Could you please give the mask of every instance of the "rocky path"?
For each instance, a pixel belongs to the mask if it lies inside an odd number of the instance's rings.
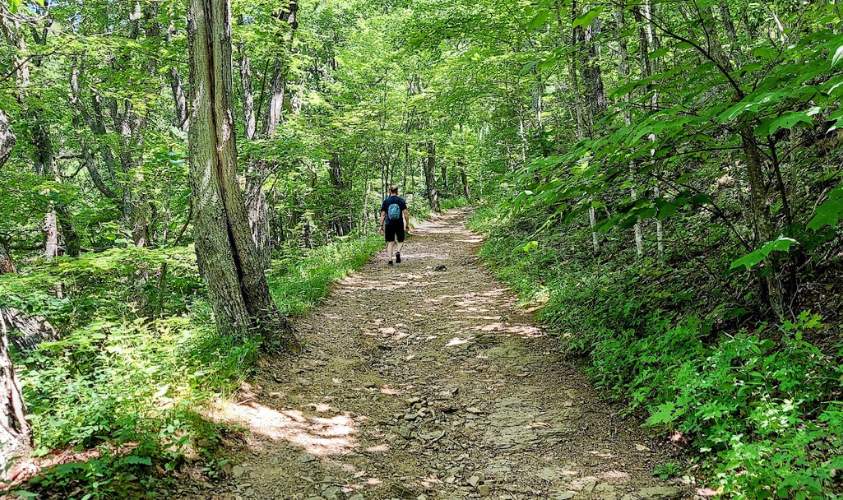
[[[337,285],[329,298],[311,315],[298,321],[297,327],[306,343],[306,351],[296,359],[263,361],[258,376],[230,402],[218,405],[212,417],[247,429],[247,440],[236,453],[226,482],[206,485],[200,496],[206,498],[559,498],[681,498],[685,491],[652,478],[651,468],[662,460],[630,422],[624,421],[595,395],[583,375],[558,354],[557,342],[534,325],[529,314],[517,306],[514,296],[479,264],[474,254],[481,240],[464,227],[465,211],[453,211],[420,226],[405,247],[405,263],[389,269],[383,255]]]

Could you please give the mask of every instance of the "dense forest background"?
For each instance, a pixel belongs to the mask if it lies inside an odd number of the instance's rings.
[[[237,174],[258,268],[267,271],[269,291],[283,316],[303,313],[325,293],[332,280],[366,261],[379,248],[375,233],[380,201],[390,183],[398,186],[416,217],[469,203],[477,207],[472,225],[488,237],[481,255],[529,303],[541,306],[539,317],[573,356],[581,357],[596,386],[687,454],[691,467],[667,467],[666,475],[694,474],[726,496],[822,497],[841,491],[843,435],[841,314],[843,291],[843,131],[843,4],[837,1],[660,0],[588,2],[573,0],[288,0],[232,0],[230,77]],[[80,486],[105,495],[151,479],[137,470],[165,473],[201,459],[213,476],[218,430],[202,420],[197,409],[247,376],[260,350],[278,346],[266,331],[252,335],[222,327],[214,286],[198,274],[193,244],[203,259],[202,212],[192,198],[188,138],[199,137],[192,107],[187,4],[172,0],[107,1],[5,0],[0,6],[0,321],[3,331],[3,438],[45,455],[56,449],[103,449],[101,457],[35,480],[49,491]],[[127,455],[119,446],[139,442]]]

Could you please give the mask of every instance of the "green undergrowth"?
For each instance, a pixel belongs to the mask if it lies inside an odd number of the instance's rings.
[[[838,338],[837,347],[821,350],[805,338],[830,337],[840,325],[824,325],[820,316],[804,311],[795,320],[772,324],[755,321],[739,306],[729,304],[708,281],[699,278],[681,263],[662,264],[657,261],[621,256],[589,263],[591,238],[586,229],[540,228],[541,215],[527,213],[516,217],[495,206],[478,209],[470,225],[488,237],[480,254],[498,276],[516,290],[524,301],[543,304],[538,320],[562,339],[563,350],[587,360],[587,371],[596,386],[614,398],[626,402],[627,412],[641,417],[645,425],[689,450],[702,481],[725,496],[743,498],[809,498],[832,497],[841,490],[843,469],[843,371],[839,362],[843,354]]]
[[[271,293],[282,312],[289,315],[300,315],[306,312],[328,294],[332,283],[346,276],[350,271],[360,268],[378,251],[383,247],[382,238],[376,235],[346,239],[337,243],[286,256],[273,262],[273,266],[268,276]]]
[[[214,474],[213,452],[222,430],[199,416],[209,400],[229,394],[250,374],[260,348],[259,339],[240,341],[217,334],[196,266],[192,246],[156,251],[132,247],[33,264],[20,270],[20,274],[0,276],[0,306],[47,318],[58,333],[58,340],[43,341],[31,350],[12,350],[33,430],[36,455],[97,449],[104,455],[99,458],[56,466],[29,483],[24,488],[43,496],[99,497],[140,496],[155,476],[148,472],[175,470],[188,461],[210,464],[207,473]],[[352,237],[332,244],[276,259],[269,274],[270,289],[281,310],[288,315],[303,314],[328,293],[331,283],[364,264],[381,246],[377,237]]]

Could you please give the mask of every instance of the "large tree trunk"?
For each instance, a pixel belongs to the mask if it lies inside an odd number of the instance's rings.
[[[244,337],[256,330],[290,349],[297,345],[290,323],[281,316],[272,300],[260,260],[257,255],[248,222],[245,205],[236,177],[236,152],[231,99],[231,25],[230,0],[191,0],[188,23],[191,98],[192,106],[189,135],[189,160],[193,205],[195,209],[195,244],[199,269],[208,286],[209,296],[219,328],[223,333]]]
[[[32,437],[29,425],[25,418],[25,407],[22,392],[13,367],[8,348],[8,330],[4,313],[0,310],[0,407],[3,411],[0,411],[0,479],[7,480],[14,474],[12,465],[15,459],[26,456],[31,450],[32,442]]]
[[[6,322],[3,312],[0,310],[0,409],[0,475],[0,479],[8,479],[13,460],[20,455],[25,455],[30,449],[32,443],[30,429],[25,417],[25,409],[22,393],[14,371],[13,365],[8,350],[8,343]],[[10,129],[8,119],[4,112],[0,110],[0,168],[4,164],[16,142],[15,136]],[[3,242],[0,242],[0,274],[7,272],[16,272]]]
[[[426,193],[430,206],[431,210],[437,213],[441,211],[439,203],[439,195],[436,187],[435,176],[436,150],[434,141],[427,141],[427,157],[423,163],[426,188]]]

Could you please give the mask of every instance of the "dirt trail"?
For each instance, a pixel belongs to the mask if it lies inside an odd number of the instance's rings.
[[[237,453],[228,480],[193,493],[206,498],[561,498],[681,498],[684,490],[652,478],[650,468],[661,460],[637,430],[598,399],[581,373],[558,354],[557,340],[541,332],[511,294],[478,263],[474,253],[482,240],[464,227],[466,212],[455,210],[421,225],[405,247],[405,262],[389,269],[383,255],[337,285],[329,298],[310,315],[297,323],[307,351],[295,359],[264,361],[256,379],[238,395],[238,402],[219,405],[214,418],[248,428],[247,441]]]

